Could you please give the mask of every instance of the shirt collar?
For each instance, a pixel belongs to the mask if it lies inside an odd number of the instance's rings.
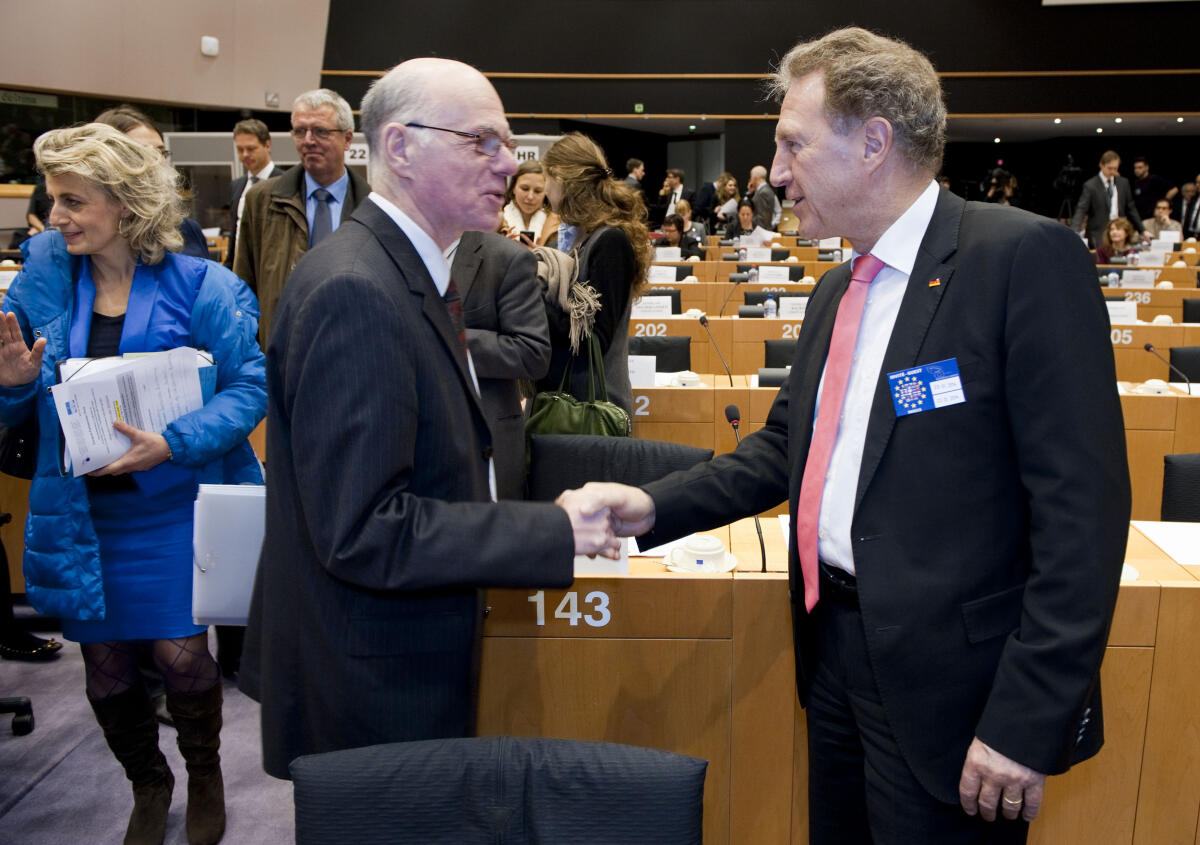
[[[313,192],[319,188],[323,187],[332,194],[333,200],[340,204],[344,203],[349,184],[349,170],[344,170],[342,176],[327,186],[320,186],[306,170],[305,175],[305,200],[311,199]]]
[[[250,174],[261,181],[270,177],[270,175],[274,168],[274,163],[269,158],[266,164],[258,173]]]
[[[433,280],[440,295],[444,296],[450,279],[450,269],[447,260],[432,238],[398,207],[378,192],[372,191],[367,198],[373,201],[402,230],[414,247]]]
[[[884,233],[869,252],[890,267],[911,276],[919,248],[933,215],[940,189],[937,183],[931,180],[928,186],[908,208]],[[860,254],[856,251],[852,251],[852,259]]]

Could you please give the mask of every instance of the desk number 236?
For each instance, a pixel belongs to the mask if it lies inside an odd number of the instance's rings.
[[[570,627],[578,626],[581,619],[591,627],[604,627],[610,622],[609,597],[607,593],[600,591],[590,591],[583,599],[584,605],[592,605],[590,614],[579,611],[579,597],[577,592],[570,591],[565,593],[554,612],[554,618],[567,620]],[[535,605],[537,627],[546,625],[546,607],[544,591],[538,590],[526,599]]]

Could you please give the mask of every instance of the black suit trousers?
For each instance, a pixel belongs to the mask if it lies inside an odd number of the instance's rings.
[[[906,763],[889,724],[873,674],[867,651],[861,612],[824,594],[814,611],[818,634],[817,660],[806,711],[809,751],[809,843],[815,845],[1020,845],[1026,841],[1028,823],[997,818],[993,823],[967,815],[958,804],[947,804],[933,797],[920,785]]]

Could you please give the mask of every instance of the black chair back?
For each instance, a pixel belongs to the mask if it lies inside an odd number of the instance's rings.
[[[674,288],[658,287],[650,287],[643,292],[642,296],[669,296],[671,299],[671,314],[682,314],[681,301],[681,294],[680,290]]]
[[[302,756],[289,764],[294,790],[296,845],[423,843],[441,842],[474,843],[658,842],[701,845],[705,760],[657,750],[602,742],[501,736],[390,743]]]
[[[1161,509],[1161,521],[1200,522],[1200,452],[1190,454],[1169,454],[1164,456],[1164,474]]]
[[[1200,346],[1170,347],[1169,354],[1170,363],[1181,371],[1193,382],[1200,382]],[[1176,377],[1173,372],[1171,378]]]
[[[653,355],[656,359],[656,372],[677,372],[691,369],[690,352],[691,339],[687,337],[669,336],[635,336],[628,339],[629,355]]]
[[[646,439],[587,435],[535,435],[531,439],[529,487],[531,500],[552,501],[565,490],[578,488],[589,481],[613,481],[637,486],[654,481],[674,471],[685,469],[712,458],[714,451],[681,444]]]
[[[1186,323],[1200,323],[1200,298],[1185,298],[1183,302],[1182,321]]]
[[[781,368],[791,365],[795,356],[796,339],[768,339],[764,341],[765,347],[764,365],[768,368]]]

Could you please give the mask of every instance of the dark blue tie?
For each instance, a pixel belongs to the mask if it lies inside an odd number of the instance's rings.
[[[310,248],[316,245],[332,232],[331,216],[329,202],[332,198],[332,194],[323,188],[319,188],[312,193],[317,202],[309,242]]]

